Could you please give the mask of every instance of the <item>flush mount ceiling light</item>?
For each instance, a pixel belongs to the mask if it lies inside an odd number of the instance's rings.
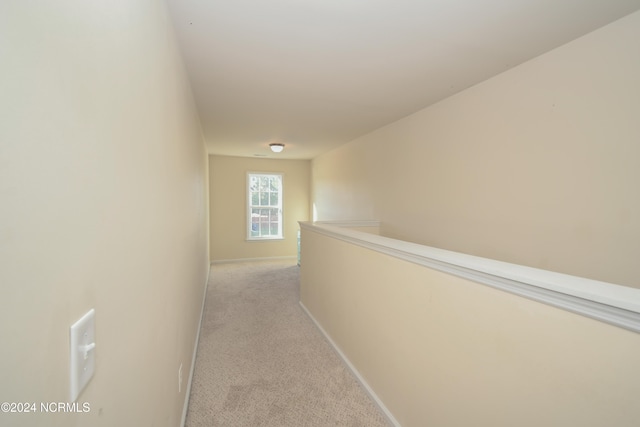
[[[279,153],[282,151],[283,151],[285,145],[281,143],[271,143],[269,145],[271,149],[274,153]]]

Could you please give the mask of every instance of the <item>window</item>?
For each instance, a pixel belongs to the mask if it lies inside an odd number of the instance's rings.
[[[247,240],[256,240],[283,239],[282,224],[283,179],[282,174],[260,173],[249,173],[247,181],[248,210],[247,223]]]

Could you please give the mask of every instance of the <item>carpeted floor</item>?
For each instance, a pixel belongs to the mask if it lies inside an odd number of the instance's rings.
[[[187,427],[242,426],[368,426],[388,426],[386,419],[323,337],[299,306],[299,270],[294,261],[263,261],[261,262],[218,264],[212,267],[186,423]]]

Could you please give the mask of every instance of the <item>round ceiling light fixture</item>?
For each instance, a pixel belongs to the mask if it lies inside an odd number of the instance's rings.
[[[279,153],[283,151],[285,145],[281,143],[271,143],[269,145],[271,149],[274,153]]]

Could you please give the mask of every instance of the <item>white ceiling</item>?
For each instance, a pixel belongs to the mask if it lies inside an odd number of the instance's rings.
[[[209,153],[239,156],[266,155],[273,158],[310,158],[414,112],[639,9],[640,0],[167,0],[196,99]],[[268,149],[269,142],[281,142],[287,145],[281,154],[272,154]]]

